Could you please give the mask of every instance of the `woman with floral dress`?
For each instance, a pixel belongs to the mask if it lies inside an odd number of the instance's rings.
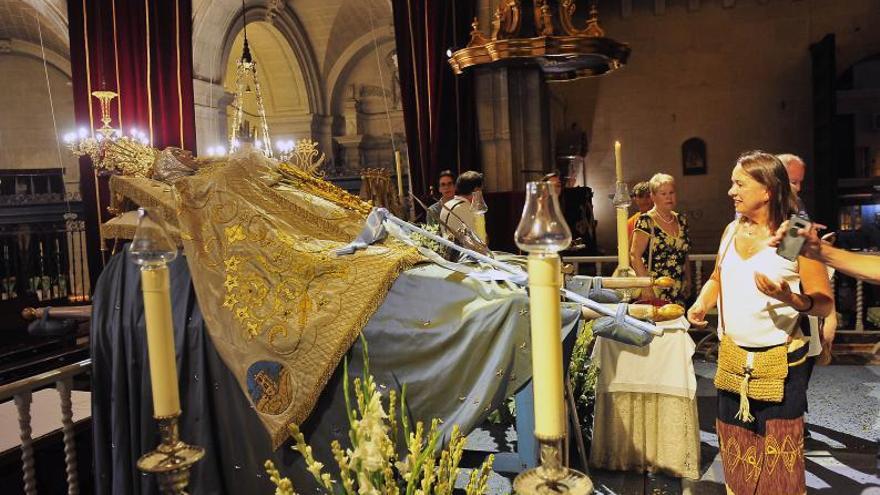
[[[656,290],[656,296],[667,302],[684,305],[690,289],[691,281],[691,273],[687,257],[690,246],[687,223],[684,217],[672,210],[676,205],[676,195],[674,179],[667,174],[657,173],[649,181],[652,198],[655,206],[646,213],[641,215],[636,222],[630,251],[631,265],[638,275],[657,277],[666,276],[672,278],[674,282],[673,286]]]
[[[692,362],[694,343],[687,333],[688,323],[683,318],[663,323],[665,333],[646,346],[639,348],[598,337],[593,352],[593,361],[601,370],[597,384],[593,436],[590,455],[591,466],[601,469],[665,473],[672,476],[695,479],[699,477],[700,452],[699,425],[696,402],[696,380]],[[661,298],[683,305],[689,280],[686,259],[690,245],[685,220],[673,211],[675,204],[675,190],[672,176],[657,173],[649,183],[655,207],[637,220],[631,247],[631,265],[640,276],[648,275],[648,265],[652,276],[670,276],[677,282],[674,286],[658,294]]]

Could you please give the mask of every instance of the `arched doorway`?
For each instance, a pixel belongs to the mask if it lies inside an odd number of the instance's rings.
[[[312,136],[312,116],[304,73],[290,45],[281,32],[270,23],[261,21],[248,23],[247,34],[251,54],[256,64],[257,75],[261,88],[261,94],[271,134],[274,139],[299,139]],[[232,43],[226,63],[222,86],[227,93],[234,94],[236,90],[236,77],[237,63],[241,56],[244,39],[244,30],[236,34]],[[257,95],[256,88],[249,85],[243,99],[245,119],[253,125],[259,124]],[[228,135],[234,112],[233,102],[230,98],[225,108],[227,117],[224,135]]]

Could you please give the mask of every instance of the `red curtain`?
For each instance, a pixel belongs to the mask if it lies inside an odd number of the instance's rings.
[[[192,78],[192,21],[191,0],[68,0],[68,11],[75,117],[78,128],[95,129],[102,126],[99,101],[91,96],[92,91],[109,90],[119,94],[110,107],[111,125],[128,133],[135,128],[149,136],[154,146],[160,149],[171,145],[195,151],[195,121]],[[96,255],[90,262],[93,275],[97,274],[103,264],[98,248],[100,244],[97,225],[109,218],[106,207],[109,196],[105,180],[96,177],[87,158],[80,161],[80,183],[89,235],[90,252]]]
[[[454,172],[480,170],[472,71],[455,77],[448,62],[447,50],[454,51],[465,46],[469,38],[470,24],[476,10],[473,0],[392,0],[405,125],[414,193],[424,196],[430,185],[435,184],[439,170],[450,169]]]

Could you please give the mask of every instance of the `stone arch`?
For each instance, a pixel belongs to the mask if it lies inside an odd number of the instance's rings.
[[[393,27],[389,26],[383,26],[361,36],[352,42],[340,55],[328,73],[327,82],[327,100],[330,104],[330,111],[336,107],[336,101],[340,96],[343,88],[337,87],[341,81],[344,81],[344,77],[346,73],[361,56],[375,49],[375,46],[381,46],[386,43],[394,40],[394,34]]]
[[[11,40],[0,41],[0,54],[6,53],[34,58],[42,62],[43,58],[43,54],[40,46],[24,40],[13,39]],[[71,67],[69,58],[57,53],[47,48],[45,50],[46,63],[63,73],[68,79],[72,79]]]
[[[294,117],[302,117],[312,114],[305,88],[304,76],[292,50],[281,32],[268,22],[260,21],[248,24],[248,35],[251,53],[256,64],[266,109],[270,121]],[[226,63],[223,83],[226,91],[233,94],[236,90],[234,85],[238,60],[243,44],[243,35],[241,31],[233,38],[232,51]],[[250,107],[257,103],[248,97],[245,107]],[[251,113],[256,111],[255,107],[250,109]]]
[[[314,53],[306,32],[296,15],[290,8],[286,7],[280,10],[272,10],[272,17],[267,17],[269,10],[265,5],[245,7],[245,11],[249,22],[262,21],[270,24],[281,33],[292,50],[303,76],[311,114],[323,115],[327,114],[327,102],[320,74]],[[209,76],[218,82],[222,77],[222,73],[228,62],[234,40],[242,29],[241,20],[241,9],[238,9],[228,26],[222,47],[220,61],[215,72]]]
[[[39,13],[42,20],[45,21],[45,26],[49,28],[61,41],[65,46],[69,48],[67,6],[65,0],[21,0],[26,4],[32,7]]]

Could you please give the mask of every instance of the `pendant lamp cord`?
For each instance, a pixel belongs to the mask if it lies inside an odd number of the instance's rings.
[[[62,172],[62,191],[66,206],[67,213],[71,213],[70,200],[67,191],[67,187],[65,179],[67,178],[67,168],[63,160],[60,139],[58,133],[57,123],[49,75],[46,55],[41,28],[41,24],[38,13],[34,10],[34,16],[37,25],[41,51],[42,60],[48,95],[56,147],[59,167]]]

